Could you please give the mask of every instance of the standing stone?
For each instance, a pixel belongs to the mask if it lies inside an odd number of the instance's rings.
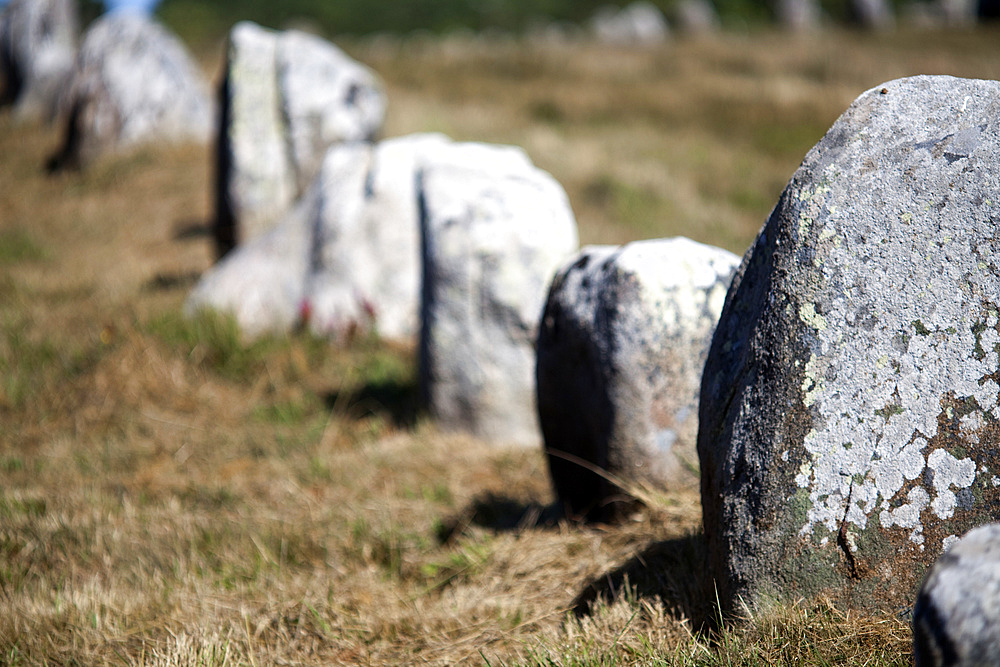
[[[717,32],[721,24],[718,14],[713,4],[708,0],[682,0],[674,7],[674,23],[681,32],[693,35],[699,35]]]
[[[589,246],[557,274],[550,289],[538,339],[537,370],[538,410],[554,487],[568,515],[600,519],[623,490],[590,468],[595,467],[618,479],[659,489],[693,486],[698,479],[696,447],[698,396],[703,366],[729,283],[740,259],[731,253],[682,238],[636,242],[623,247]]]
[[[540,445],[534,391],[535,343],[547,286],[560,264],[578,247],[576,224],[564,190],[546,173],[534,167],[520,149],[472,144],[454,144],[430,161],[421,172],[419,189],[423,237],[423,282],[420,381],[423,397],[430,412],[447,429],[464,430],[491,442],[530,446]]]
[[[985,525],[972,530],[943,554],[931,569],[920,590],[913,612],[914,658],[916,667],[970,667],[1000,664],[1000,524]]]
[[[814,30],[819,27],[821,10],[817,0],[777,0],[776,15],[779,25],[792,32],[806,32]]]
[[[1000,212],[1000,83],[923,75],[890,82],[862,94],[806,156],[734,277],[705,367],[701,394],[698,448],[701,463],[704,524],[712,573],[724,607],[766,596],[795,597],[822,594],[853,608],[897,609],[910,603],[925,570],[956,535],[1000,516],[1000,386],[1000,260],[996,232]]]
[[[103,155],[158,141],[180,142],[184,141],[207,142],[212,131],[213,111],[209,94],[197,67],[179,40],[160,25],[137,13],[124,12],[105,15],[93,23],[85,36],[70,85],[66,141],[57,160],[59,166],[84,166]]]
[[[669,41],[669,26],[662,12],[650,2],[638,1],[620,9],[610,5],[599,8],[591,19],[591,30],[598,40],[604,43],[621,46],[649,46],[662,44]]]
[[[273,32],[246,21],[235,25],[229,35],[226,72],[220,91],[222,118],[217,159],[216,239],[221,254],[264,233],[284,214],[314,179],[328,147],[341,142],[372,141],[382,125],[385,109],[384,95],[374,74],[325,40],[299,31]]]
[[[271,230],[232,251],[205,274],[187,301],[189,315],[208,308],[233,316],[243,333],[252,337],[266,333],[283,334],[305,324],[316,334],[342,340],[353,334],[373,330],[383,338],[404,342],[412,341],[417,335],[421,272],[420,266],[421,242],[416,186],[418,166],[448,143],[442,135],[412,135],[375,144],[357,143],[330,146],[317,176],[297,205]]]
[[[874,30],[886,30],[891,29],[896,25],[892,7],[888,0],[852,0],[851,7],[854,20],[862,27]]]
[[[307,285],[307,299],[310,329],[318,335],[341,338],[359,330],[377,332],[380,338],[403,342],[415,340],[419,330],[419,310],[421,279],[421,239],[417,187],[418,165],[433,160],[437,152],[445,150],[449,143],[443,135],[425,134],[384,141],[374,146],[363,144],[336,146],[330,149],[318,180],[323,196],[316,218],[313,263]]]
[[[59,99],[74,67],[79,29],[79,22],[75,0],[12,0],[0,15],[0,68],[5,86],[0,101],[13,105],[17,115],[23,118],[35,118],[50,121],[55,119]]]

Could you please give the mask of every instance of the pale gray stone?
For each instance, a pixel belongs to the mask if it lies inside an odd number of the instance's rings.
[[[698,399],[703,365],[730,281],[740,259],[730,252],[681,238],[636,242],[623,247],[589,246],[557,273],[550,289],[538,339],[537,364],[538,411],[554,485],[568,515],[602,518],[611,500],[624,492],[610,478],[659,490],[693,487],[698,481],[696,445]],[[611,476],[594,473],[595,467]]]
[[[2,101],[13,105],[17,116],[51,121],[55,119],[59,100],[69,79],[76,59],[79,24],[76,3],[72,0],[11,0],[0,15],[0,63],[4,84]]]
[[[547,285],[561,263],[577,248],[576,224],[564,191],[550,175],[534,167],[521,149],[475,144],[454,144],[434,156],[420,173],[420,184],[423,241],[423,279],[420,381],[424,403],[445,429],[463,430],[497,444],[536,446],[541,442],[535,407],[535,342]]]
[[[58,160],[62,166],[84,166],[102,155],[118,152],[151,142],[208,142],[212,131],[214,118],[212,103],[200,71],[180,41],[162,26],[137,13],[123,12],[104,15],[92,24],[85,35],[73,74],[68,95],[67,137]]]
[[[307,300],[310,313],[309,326],[315,334],[339,338],[356,331],[375,331],[380,338],[402,342],[414,341],[419,330],[419,309],[421,278],[421,238],[416,175],[419,165],[431,160],[450,143],[443,135],[427,134],[387,140],[376,145],[352,144],[330,148],[318,180],[323,195],[315,223],[314,259],[307,285]]]
[[[1000,435],[1000,265],[995,232],[1000,213],[1000,83],[923,75],[889,82],[862,94],[806,156],[734,278],[705,367],[701,395],[698,449],[701,464],[704,524],[712,573],[725,607],[767,596],[825,595],[850,607],[894,609],[907,605],[926,568],[954,536],[1000,515],[1000,458],[994,445]]]
[[[205,274],[187,302],[189,314],[206,308],[232,315],[245,335],[252,337],[266,333],[285,334],[299,326],[308,326],[313,333],[341,341],[357,333],[373,331],[385,339],[411,343],[417,335],[421,272],[421,242],[417,187],[417,168],[449,143],[443,135],[429,134],[391,139],[378,144],[358,143],[336,144],[329,147],[315,180],[296,206],[270,231],[236,248]]]
[[[333,44],[316,36],[293,30],[278,33],[244,21],[235,25],[229,35],[226,70],[220,96],[223,109],[218,151],[216,239],[221,253],[258,236],[274,225],[315,178],[327,149],[337,143],[374,140],[384,119],[385,101],[380,82],[369,69],[351,59]]]
[[[852,0],[851,7],[854,20],[862,27],[874,30],[889,30],[895,26],[895,19],[891,3],[887,0]]]
[[[647,46],[663,44],[669,41],[669,26],[662,12],[652,3],[640,0],[622,8],[609,5],[599,8],[592,17],[590,23],[591,31],[599,41],[609,44],[621,46]]]
[[[947,549],[930,570],[919,591],[913,611],[914,657],[916,667],[974,667],[1000,664],[1000,524],[993,523],[974,528]]]
[[[821,12],[818,0],[777,0],[776,7],[776,17],[780,26],[793,32],[807,32],[819,28]]]
[[[717,11],[710,0],[682,0],[674,7],[674,23],[681,32],[694,35],[698,35],[716,32],[720,29],[721,23]]]

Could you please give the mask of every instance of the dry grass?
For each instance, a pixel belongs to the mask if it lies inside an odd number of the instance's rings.
[[[718,635],[704,630],[713,620],[713,595],[702,588],[698,498],[669,492],[619,525],[586,527],[551,521],[552,497],[541,452],[495,450],[469,438],[441,433],[415,411],[412,353],[360,339],[339,350],[303,336],[244,345],[225,321],[185,322],[178,313],[185,294],[211,260],[209,154],[200,148],[158,148],[107,160],[85,174],[45,175],[41,167],[59,140],[54,132],[0,119],[0,664],[214,665],[460,663],[552,665],[605,664],[907,664],[909,633],[903,620],[846,617],[818,600],[773,606]],[[587,243],[681,234],[743,252],[805,151],[859,92],[889,78],[924,71],[997,78],[999,34],[984,31],[957,35],[829,36],[791,43],[769,34],[680,43],[662,51],[609,53],[592,47],[503,43],[355,43],[349,48],[384,74],[392,104],[386,134],[440,129],[457,138],[517,143],[566,185]]]

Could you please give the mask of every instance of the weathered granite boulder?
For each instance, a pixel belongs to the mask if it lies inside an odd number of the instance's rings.
[[[76,58],[79,22],[75,0],[12,0],[0,14],[0,73],[4,86],[0,102],[13,105],[17,115],[24,118],[33,118],[51,121],[55,119],[58,102],[73,69]]]
[[[914,656],[916,667],[969,667],[1000,664],[1000,545],[1000,524],[992,523],[973,529],[948,549],[932,567],[920,590],[913,612]]]
[[[188,299],[186,308],[190,314],[206,308],[233,315],[244,334],[253,337],[264,333],[283,334],[305,324],[315,333],[340,340],[354,333],[375,330],[383,338],[410,342],[417,336],[421,272],[421,241],[416,176],[419,166],[449,142],[443,135],[428,134],[392,139],[374,145],[365,143],[331,145],[315,180],[296,206],[270,231],[236,248],[205,274]]]
[[[680,238],[637,242],[621,247],[589,246],[558,272],[551,285],[540,328],[537,353],[538,412],[555,489],[568,515],[600,519],[623,490],[592,469],[596,467],[618,479],[659,489],[693,486],[698,482],[696,445],[698,397],[704,361],[738,258],[727,251]]]
[[[707,359],[701,392],[699,437],[704,523],[711,569],[724,605],[732,607],[741,597],[751,603],[764,595],[792,596],[824,594],[848,606],[897,609],[910,603],[926,568],[955,535],[1000,516],[1000,359],[1000,259],[996,231],[1000,211],[1000,82],[924,76],[892,81],[861,95],[804,159],[736,274]]]
[[[820,6],[818,0],[777,0],[775,8],[777,21],[780,26],[793,32],[806,32],[814,30],[819,27],[821,14]]]
[[[647,46],[663,44],[669,41],[669,26],[662,12],[652,3],[639,0],[623,8],[609,5],[599,8],[592,17],[590,23],[591,31],[600,42],[621,46]]]
[[[84,166],[101,156],[153,142],[207,142],[212,132],[214,114],[210,96],[200,71],[179,40],[160,25],[138,13],[120,12],[104,15],[92,24],[84,37],[68,92],[68,116],[65,142],[56,160],[57,166]]]
[[[323,39],[300,31],[273,32],[246,21],[235,25],[229,35],[226,70],[220,93],[222,114],[217,157],[216,238],[221,254],[262,234],[276,223],[314,179],[327,148],[340,142],[372,141],[382,126],[386,104],[381,85],[372,72]]]
[[[537,446],[541,442],[535,407],[535,343],[547,286],[560,264],[578,247],[575,220],[562,187],[546,173],[534,167],[520,148],[454,143],[424,167],[419,177],[423,240],[423,292],[421,309],[420,382],[423,399],[428,409],[444,428],[465,431],[498,444]]]

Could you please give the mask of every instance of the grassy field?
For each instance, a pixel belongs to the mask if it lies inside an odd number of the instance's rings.
[[[53,128],[19,125],[0,113],[0,665],[98,665],[440,664],[619,665],[909,664],[910,633],[905,618],[858,618],[812,599],[760,609],[726,630],[713,631],[714,595],[703,583],[699,498],[689,493],[662,493],[619,525],[579,526],[552,519],[552,497],[542,452],[494,449],[465,436],[441,433],[416,410],[413,352],[362,338],[339,350],[304,336],[244,343],[224,320],[184,321],[179,312],[186,294],[210,263],[210,155],[207,148],[152,148],[106,160],[85,173],[48,176],[42,166],[60,140]],[[385,135],[438,130],[458,139],[518,144],[565,185],[586,243],[610,243],[681,234],[743,253],[805,152],[859,92],[892,78],[924,72],[1000,79],[1000,31],[957,33],[829,34],[798,40],[772,33],[727,36],[645,51],[465,38],[358,41],[345,46],[384,76],[391,104]],[[217,78],[221,46],[202,53],[208,75]]]

